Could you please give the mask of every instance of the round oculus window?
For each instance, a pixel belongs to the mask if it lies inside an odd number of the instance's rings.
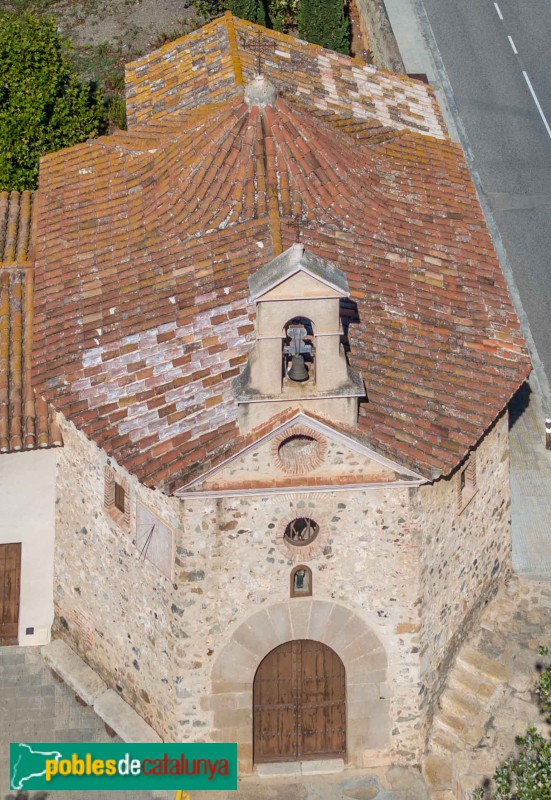
[[[304,473],[316,468],[322,463],[324,456],[324,448],[319,440],[304,433],[295,433],[284,438],[279,444],[277,451],[278,459],[283,469],[288,472],[299,473]]]
[[[310,544],[317,536],[319,532],[319,526],[315,521],[310,518],[301,518],[293,519],[287,526],[284,535],[284,540],[289,544],[299,547]]]

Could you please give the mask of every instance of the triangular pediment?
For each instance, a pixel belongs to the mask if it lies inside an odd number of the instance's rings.
[[[322,281],[305,270],[301,269],[297,272],[283,280],[268,291],[266,291],[258,301],[279,300],[291,300],[299,298],[302,300],[308,299],[329,298],[335,298],[339,299],[343,297],[343,293],[337,290],[326,282]]]
[[[298,412],[291,419],[254,440],[220,464],[177,491],[174,495],[182,497],[201,495],[217,496],[261,492],[317,491],[338,488],[363,488],[373,486],[401,486],[418,485],[424,482],[423,477],[381,455],[357,438],[302,412]]]
[[[268,299],[280,299],[314,297],[347,297],[349,293],[348,281],[344,272],[328,261],[305,250],[302,244],[295,244],[248,277],[252,301],[264,301]]]

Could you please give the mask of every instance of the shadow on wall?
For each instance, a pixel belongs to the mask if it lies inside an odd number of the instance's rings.
[[[509,403],[509,430],[512,430],[515,424],[526,411],[530,403],[530,399],[532,394],[532,390],[528,382],[525,382],[517,391]]]

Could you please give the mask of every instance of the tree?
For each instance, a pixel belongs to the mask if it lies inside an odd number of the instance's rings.
[[[551,800],[551,739],[545,738],[537,732],[535,728],[529,728],[524,736],[516,738],[517,752],[504,761],[497,769],[493,777],[495,792],[489,786],[477,789],[473,796],[473,800],[487,800],[491,798],[498,800]],[[544,668],[536,685],[536,691],[540,707],[548,722],[550,721],[551,707],[551,664]],[[541,648],[540,655],[548,655],[547,648]]]
[[[269,26],[278,31],[289,32],[292,28],[296,26],[298,7],[299,0],[269,0],[268,6]]]
[[[227,8],[227,3],[223,0],[192,0],[192,4],[204,22],[208,22],[224,14]]]
[[[345,11],[343,0],[300,0],[298,15],[298,32],[300,37],[308,41],[345,54],[350,54],[350,23]]]
[[[72,71],[64,54],[66,44],[58,33],[53,19],[42,19],[32,15],[1,12],[0,17],[0,189],[17,190],[37,187],[39,159],[44,154],[79,143],[101,132],[105,123],[105,106],[101,93],[94,85],[81,83]]]
[[[266,26],[267,22],[267,17],[266,13],[265,0],[227,0],[227,7],[235,16],[261,25]]]

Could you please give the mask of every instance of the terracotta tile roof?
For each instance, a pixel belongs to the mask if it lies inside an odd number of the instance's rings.
[[[32,215],[34,206],[32,193],[28,191],[21,192],[15,191],[0,191],[0,264],[16,264],[23,265],[29,263],[29,248],[31,235]]]
[[[275,31],[271,31],[233,16],[228,11],[224,17],[127,65],[126,72],[126,94],[129,126],[166,117],[171,113],[229,99],[241,93],[242,87],[257,74],[257,61],[254,48],[259,36],[262,44],[273,46],[273,56],[268,55],[262,58],[262,72],[276,87],[280,95],[313,111],[349,115],[361,120],[377,120],[378,124],[395,129],[407,128],[441,138],[445,137],[445,127],[431,87],[402,75],[397,75]]]
[[[37,219],[35,384],[56,407],[146,484],[171,489],[181,485],[240,445],[231,380],[241,371],[253,342],[254,307],[248,297],[247,277],[295,240],[294,215],[304,218],[302,237],[306,247],[345,270],[353,297],[345,309],[352,366],[362,372],[369,396],[360,413],[360,433],[372,448],[429,478],[451,472],[485,432],[530,371],[526,349],[460,148],[451,142],[408,131],[378,129],[373,139],[364,120],[340,124],[282,98],[262,113],[245,105],[240,95],[190,112],[175,112],[129,131],[53,154],[42,160]]]
[[[44,399],[35,396],[31,383],[31,364],[33,321],[33,270],[30,264],[32,244],[32,232],[35,203],[31,192],[3,191],[0,195],[0,453],[61,445],[61,437],[53,412]]]

